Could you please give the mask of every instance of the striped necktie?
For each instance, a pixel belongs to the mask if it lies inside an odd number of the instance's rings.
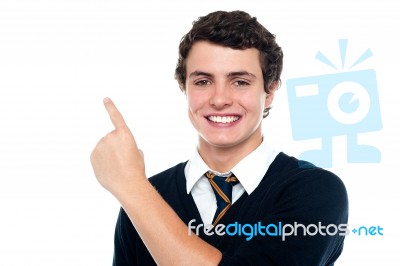
[[[239,183],[239,181],[232,173],[226,177],[219,176],[209,171],[205,175],[208,179],[213,189],[217,202],[217,210],[214,217],[213,222],[214,227],[232,205],[232,189],[234,185]]]

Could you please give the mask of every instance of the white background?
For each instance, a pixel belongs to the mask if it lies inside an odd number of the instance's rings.
[[[179,40],[190,28],[193,20],[212,11],[242,9],[257,17],[261,23],[274,33],[285,54],[281,88],[277,94],[271,116],[263,123],[266,140],[273,146],[295,156],[315,143],[294,141],[291,132],[285,83],[289,78],[336,73],[313,58],[319,49],[336,63],[340,62],[337,39],[349,38],[349,56],[357,57],[369,47],[375,55],[358,66],[356,70],[374,68],[377,74],[383,130],[362,135],[359,141],[378,147],[382,153],[382,161],[378,164],[347,164],[345,156],[345,137],[334,137],[334,164],[331,170],[339,175],[347,186],[350,203],[350,226],[380,226],[384,228],[384,236],[347,236],[343,253],[336,265],[399,265],[400,256],[399,247],[400,201],[399,190],[396,186],[399,142],[398,103],[400,87],[399,76],[399,40],[398,36],[400,7],[395,1],[316,1],[166,1],[78,0],[44,1],[0,0],[0,265],[110,265],[112,260],[114,227],[119,206],[115,199],[96,182],[89,160],[89,155],[97,141],[112,128],[102,104],[102,99],[107,95],[116,102],[145,154],[147,172],[149,176],[189,158],[196,146],[196,135],[186,116],[186,102],[173,77]]]

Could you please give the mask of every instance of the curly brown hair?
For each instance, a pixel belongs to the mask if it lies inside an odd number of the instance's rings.
[[[175,72],[175,78],[178,82],[181,90],[185,92],[186,72],[186,59],[194,43],[198,41],[208,41],[212,43],[235,49],[242,49],[255,48],[259,50],[260,54],[260,61],[264,83],[264,89],[268,94],[271,82],[281,83],[280,76],[282,71],[283,61],[283,53],[281,48],[276,42],[275,35],[271,33],[257,21],[256,17],[251,17],[248,13],[241,11],[234,11],[230,12],[222,11],[217,11],[204,16],[193,22],[192,28],[188,33],[183,36],[179,46],[179,56]],[[264,117],[268,116],[270,107],[264,111]]]

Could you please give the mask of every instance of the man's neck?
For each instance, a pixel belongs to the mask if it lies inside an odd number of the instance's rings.
[[[259,137],[251,139],[237,145],[234,145],[230,147],[221,147],[208,145],[204,143],[204,139],[199,141],[199,153],[202,158],[207,165],[213,170],[223,173],[229,171],[244,158],[249,154],[259,147],[262,142],[262,136],[260,135]]]

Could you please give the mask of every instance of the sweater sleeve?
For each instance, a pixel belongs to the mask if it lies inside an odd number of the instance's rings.
[[[304,169],[296,173],[288,173],[291,177],[282,181],[277,181],[262,198],[257,199],[254,205],[263,213],[258,221],[251,221],[253,225],[256,223],[266,227],[257,231],[253,226],[253,237],[249,239],[249,226],[247,230],[247,236],[234,237],[228,241],[236,241],[234,250],[224,252],[220,265],[304,265],[308,266],[319,265],[333,265],[341,253],[345,235],[347,234],[348,202],[345,186],[337,176],[327,171],[318,168]]]

